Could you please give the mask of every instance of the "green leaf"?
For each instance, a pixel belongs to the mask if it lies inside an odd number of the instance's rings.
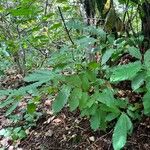
[[[100,112],[101,111],[97,110],[94,115],[93,114],[90,120],[90,125],[93,130],[95,130],[99,129],[100,125],[100,120],[101,120],[100,116]]]
[[[18,102],[14,102],[10,108],[8,108],[5,114],[7,116],[11,114],[17,107],[19,102],[17,101]]]
[[[140,88],[140,87],[144,82],[145,77],[145,73],[143,72],[140,73],[136,75],[138,76],[135,76],[135,79],[134,77],[131,83],[131,86],[134,91]]]
[[[62,88],[58,94],[52,105],[52,107],[53,111],[57,113],[58,112],[64,107],[67,102],[68,98],[70,94],[71,88],[69,86],[63,85]]]
[[[150,49],[149,49],[145,52],[144,57],[144,64],[148,70],[150,66]]]
[[[103,92],[98,94],[97,97],[97,101],[98,101],[104,104],[109,107],[115,107],[115,99],[113,95],[113,93],[110,89],[107,89],[103,90]]]
[[[39,82],[44,81],[46,82],[49,81],[53,79],[57,76],[54,72],[47,70],[38,70],[36,71],[31,74],[30,74],[23,79],[27,82],[30,82],[41,81]]]
[[[90,62],[88,65],[88,66],[90,70],[94,70],[100,67],[99,63],[94,62]]]
[[[0,108],[3,108],[10,104],[14,102],[14,99],[10,97],[11,98],[8,97],[7,99],[0,103]]]
[[[82,94],[81,100],[80,98],[79,105],[80,109],[86,108],[86,105],[89,98],[88,93],[84,92]]]
[[[98,106],[95,102],[90,108],[87,108],[87,110],[88,110],[90,115],[94,115],[97,110]]]
[[[33,14],[38,12],[38,10],[35,6],[32,6],[28,7],[22,7],[14,9],[11,9],[10,12],[13,16],[26,16],[33,15]]]
[[[68,103],[69,103],[70,109],[72,111],[74,111],[79,105],[79,100],[81,99],[82,95],[82,90],[80,88],[77,88],[73,89],[73,90],[70,95],[70,99]]]
[[[69,75],[71,76],[67,76],[66,79],[67,84],[70,84],[68,85],[75,87],[73,86],[80,87],[81,87],[82,82],[78,75]]]
[[[113,49],[109,49],[107,50],[106,50],[102,57],[102,61],[101,64],[104,65],[111,57],[115,50]]]
[[[95,82],[96,80],[96,74],[97,76],[96,71],[92,71],[88,70],[86,72],[88,78],[91,82]]]
[[[8,95],[12,94],[10,93],[14,91],[9,89],[7,90],[0,90],[0,96],[4,96]],[[7,97],[7,99],[8,99],[8,98]]]
[[[119,150],[123,148],[127,140],[127,136],[128,132],[131,132],[133,127],[132,128],[132,123],[129,117],[124,113],[122,113],[122,114],[119,118],[115,126],[113,136],[113,146],[114,150]]]
[[[111,82],[121,81],[126,80],[130,80],[134,77],[135,77],[138,72],[140,71],[142,66],[140,61],[135,61],[137,62],[126,64],[127,65],[122,65],[118,66],[111,71],[113,72],[110,78]]]
[[[150,116],[150,92],[148,92],[144,95],[143,100],[144,110],[144,114]]]
[[[57,28],[61,27],[61,23],[55,23],[57,24],[53,24],[50,28],[50,30],[59,29]]]
[[[142,58],[142,57],[141,53],[139,49],[135,47],[131,47],[128,49],[130,54],[131,55],[136,58],[141,60]]]
[[[33,114],[36,110],[36,105],[33,103],[29,103],[27,106],[27,112],[31,114]]]
[[[109,122],[113,120],[119,116],[119,113],[109,113],[106,117],[106,121],[110,121]]]
[[[80,77],[82,82],[82,87],[83,91],[88,91],[89,90],[90,84],[88,80],[88,76],[86,72],[81,74],[80,73]]]
[[[17,134],[19,138],[19,139],[23,139],[27,137],[27,135],[25,131],[23,130],[22,130]]]
[[[86,106],[90,108],[95,102],[97,98],[96,96],[98,95],[94,93],[95,94],[91,95],[87,102]]]
[[[58,0],[55,2],[59,3],[63,3],[68,1],[66,0]]]
[[[115,40],[115,36],[112,34],[110,35],[109,33],[107,37],[109,43],[110,43],[112,46]]]

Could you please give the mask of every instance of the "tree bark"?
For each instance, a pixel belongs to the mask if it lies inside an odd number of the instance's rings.
[[[146,2],[148,1],[146,0],[145,1],[142,5],[142,12],[141,16],[142,26],[142,33],[144,36],[143,47],[144,51],[145,51],[150,48],[150,2]]]

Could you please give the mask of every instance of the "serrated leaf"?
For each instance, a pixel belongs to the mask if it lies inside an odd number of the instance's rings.
[[[145,73],[143,72],[140,73],[136,76],[134,77],[131,83],[131,86],[134,91],[140,88],[140,87],[144,82],[145,77]]]
[[[27,106],[27,112],[31,114],[33,114],[36,110],[36,105],[33,103],[29,103]]]
[[[88,45],[91,44],[91,45],[95,43],[96,41],[97,40],[91,37],[82,37],[81,39],[77,40],[76,44],[77,42],[77,45],[81,46],[79,47],[83,47],[83,48]]]
[[[90,86],[90,84],[88,80],[88,74],[87,76],[86,72],[80,75],[80,76],[82,83],[82,87],[83,91],[88,91]]]
[[[23,138],[27,137],[27,135],[25,131],[23,130],[21,130],[18,134],[19,139],[23,139]]]
[[[14,91],[9,89],[7,90],[0,90],[0,96],[4,96],[8,95],[12,94],[10,93]]]
[[[109,50],[105,50],[107,51],[103,54],[101,63],[102,65],[106,63],[111,57],[114,52],[114,49],[107,49]]]
[[[17,101],[18,102],[14,102],[11,107],[8,108],[5,114],[7,116],[11,114],[17,107],[19,102]]]
[[[120,99],[116,99],[115,101],[115,105],[120,108],[127,108],[128,103],[127,99],[125,100]]]
[[[96,75],[96,71],[92,71],[88,70],[86,72],[88,78],[91,82],[95,82],[97,78],[96,77],[97,73]]]
[[[110,113],[106,116],[105,120],[106,118],[106,121],[110,121],[109,122],[113,120],[119,116],[119,113]]]
[[[113,82],[127,80],[132,80],[132,78],[136,76],[136,74],[140,71],[142,66],[140,61],[135,61],[137,62],[126,64],[127,65],[122,65],[118,66],[114,69],[111,71],[113,72],[110,78],[110,81]]]
[[[145,67],[149,69],[150,65],[150,49],[149,49],[145,52],[144,57],[144,65],[147,66]]]
[[[86,109],[88,110],[90,115],[94,115],[98,107],[98,105],[96,104],[94,104],[89,108]]]
[[[77,87],[81,87],[82,82],[79,76],[77,75],[69,75],[71,76],[67,76],[66,79],[67,84],[70,84],[68,85],[75,87],[73,86]]]
[[[103,90],[103,92],[98,94],[97,97],[97,101],[98,101],[104,104],[109,107],[115,107],[115,99],[113,95],[113,93],[110,89],[107,89]]]
[[[79,106],[79,100],[81,99],[82,95],[82,90],[80,88],[77,88],[73,89],[73,90],[70,95],[70,99],[68,103],[69,103],[70,110],[73,111]]]
[[[24,81],[29,82],[41,81],[39,82],[44,81],[46,82],[51,80],[57,76],[56,74],[51,71],[47,70],[38,70],[30,74],[24,78]]]
[[[97,97],[95,97],[95,92],[88,100],[86,106],[90,108],[95,102]]]
[[[0,102],[0,108],[3,108],[10,104],[14,102],[14,99],[10,97],[7,98],[7,99],[2,102]]]
[[[136,58],[138,59],[142,59],[142,57],[141,53],[139,49],[135,47],[130,47],[128,50],[130,54],[131,55]]]
[[[62,88],[58,94],[52,105],[52,107],[53,111],[57,113],[58,112],[64,107],[67,102],[68,98],[70,94],[71,88],[68,86],[64,85],[63,87],[62,85]]]
[[[87,92],[83,92],[82,95],[81,100],[80,98],[79,105],[80,109],[86,108],[87,100],[88,102],[89,97]]]
[[[132,132],[131,131],[133,127],[132,128],[132,123],[129,117],[124,113],[122,113],[117,122],[114,129],[113,136],[113,140],[112,138],[113,142],[113,146],[114,150],[119,150],[123,148],[127,140],[127,136],[128,132]]]
[[[143,100],[144,110],[144,114],[150,116],[150,92],[148,92],[144,95]]]
[[[101,121],[100,116],[100,112],[97,110],[94,115],[93,114],[90,120],[90,125],[93,130],[97,130],[100,126],[100,119]]]

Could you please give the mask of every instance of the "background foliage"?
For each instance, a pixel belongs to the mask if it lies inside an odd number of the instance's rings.
[[[150,5],[149,1],[143,0],[138,1],[134,0],[118,0],[120,1],[103,0],[99,1],[95,0],[76,1],[58,0],[47,1],[29,0],[13,0],[9,1],[1,0],[0,5],[0,75],[2,80],[8,74],[7,70],[11,68],[16,71],[22,84],[14,87],[6,88],[1,83],[0,98],[1,98],[0,107],[2,109],[6,108],[5,116],[12,119],[14,123],[24,118],[27,124],[22,127],[2,129],[0,133],[5,136],[11,136],[15,140],[19,138],[21,139],[26,137],[25,129],[37,125],[33,123],[43,114],[36,112],[41,100],[44,95],[53,97],[55,99],[52,104],[52,109],[54,113],[58,113],[65,107],[69,107],[70,111],[80,110],[81,116],[85,116],[89,119],[92,130],[102,130],[106,131],[107,128],[114,128],[112,140],[114,149],[118,150],[124,147],[127,139],[127,135],[132,133],[134,127],[132,122],[141,118],[145,115],[150,116],[149,90],[150,82],[149,58],[150,52],[149,37],[150,39],[149,18]],[[31,98],[26,101],[27,105],[20,118],[12,116],[21,101],[25,101],[24,97],[31,95]],[[127,96],[119,95],[122,90],[126,90],[128,82],[131,93],[135,93],[140,96],[140,100],[133,101]],[[126,84],[125,89],[120,89],[119,84]],[[126,61],[124,56],[128,56]]]

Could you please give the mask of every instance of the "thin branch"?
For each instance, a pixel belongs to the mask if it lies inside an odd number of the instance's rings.
[[[47,57],[47,53],[44,53],[42,49],[40,49],[35,46],[27,39],[27,41],[34,49],[38,51],[45,57]]]
[[[70,35],[69,31],[67,27],[63,16],[61,10],[59,6],[58,8],[59,12],[64,25],[64,27],[68,36],[68,37],[71,42],[73,46],[74,44],[74,43]]]

